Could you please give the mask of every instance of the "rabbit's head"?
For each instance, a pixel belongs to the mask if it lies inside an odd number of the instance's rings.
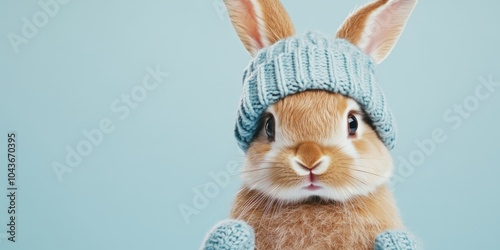
[[[392,170],[392,162],[389,152],[394,143],[395,133],[391,114],[387,108],[385,99],[374,79],[373,66],[385,59],[398,39],[417,0],[379,0],[363,7],[349,16],[337,33],[336,38],[328,38],[316,33],[308,33],[304,36],[294,36],[294,29],[289,17],[278,0],[225,0],[226,7],[239,37],[253,58],[245,72],[243,97],[240,105],[235,133],[241,148],[247,152],[243,172],[244,185],[249,189],[258,191],[271,198],[283,201],[299,201],[314,197],[327,200],[344,201],[360,195],[367,195],[389,180]]]

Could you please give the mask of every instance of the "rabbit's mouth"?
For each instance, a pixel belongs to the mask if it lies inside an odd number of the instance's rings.
[[[306,186],[302,188],[310,191],[315,191],[321,189],[322,189],[322,187],[314,184],[312,183],[311,183],[307,186]]]

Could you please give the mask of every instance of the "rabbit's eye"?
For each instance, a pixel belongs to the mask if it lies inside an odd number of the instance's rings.
[[[265,130],[269,140],[274,140],[275,134],[275,121],[273,116],[272,115],[268,118],[267,119],[265,125]]]
[[[356,133],[358,126],[358,122],[356,118],[353,114],[349,114],[348,117],[348,132],[350,136],[356,135],[354,134]]]

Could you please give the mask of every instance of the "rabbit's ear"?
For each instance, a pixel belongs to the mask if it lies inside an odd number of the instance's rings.
[[[224,0],[227,10],[233,25],[240,39],[243,43],[249,53],[253,56],[260,49],[271,45],[281,39],[294,35],[294,28],[289,16],[279,0]]]
[[[342,26],[337,33],[337,38],[343,38],[362,49],[364,52],[372,57],[376,63],[382,62],[390,52],[399,38],[410,15],[418,0],[377,0],[368,4],[351,14]]]

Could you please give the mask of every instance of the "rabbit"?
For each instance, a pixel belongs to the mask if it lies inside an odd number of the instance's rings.
[[[378,87],[364,81],[374,81],[371,67],[382,62],[392,50],[416,4],[416,0],[377,0],[362,7],[350,15],[331,40],[317,33],[308,33],[304,36],[297,36],[290,18],[279,0],[224,0],[231,21],[243,45],[253,58],[244,74],[244,90],[235,131],[239,143],[245,154],[242,172],[243,187],[237,194],[229,217],[248,223],[254,229],[256,249],[373,249],[376,236],[386,230],[405,230],[388,183],[394,166],[389,151],[394,145],[395,133],[390,112],[385,109],[386,102]],[[355,58],[348,77],[340,75],[338,66],[351,65],[348,58]],[[272,88],[264,84],[259,85],[259,81],[285,82]],[[293,70],[308,70],[306,74],[295,74]],[[335,52],[335,48],[344,51],[342,55]],[[366,91],[358,95],[356,91]]]

